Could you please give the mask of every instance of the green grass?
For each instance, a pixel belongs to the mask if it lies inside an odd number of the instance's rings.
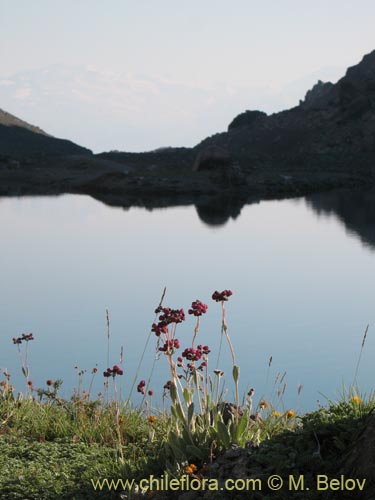
[[[120,424],[124,463],[120,460],[118,436],[116,432],[116,412],[113,405],[87,404],[77,409],[77,403],[47,404],[30,399],[2,398],[0,402],[0,498],[10,500],[27,499],[31,500],[109,498],[119,498],[118,493],[95,492],[91,482],[101,478],[143,479],[152,474],[159,476],[164,472],[166,464],[163,460],[168,426],[172,420],[160,418],[151,424],[145,416],[135,410],[129,409],[120,411]],[[306,484],[312,487],[315,474],[324,473],[336,476],[345,468],[346,458],[374,407],[375,401],[371,396],[366,402],[349,399],[331,404],[307,415],[290,419],[285,416],[276,417],[270,413],[264,420],[251,426],[247,437],[253,444],[249,450],[251,457],[248,474],[257,477],[266,477],[272,473],[283,476],[304,474]],[[198,470],[197,475],[215,476],[215,469],[207,455],[197,464]],[[321,498],[314,491],[307,493],[295,492],[284,498]],[[240,492],[234,495],[227,492],[223,495],[217,494],[216,498],[242,498]],[[279,492],[279,496],[270,498],[283,498],[283,492]],[[215,456],[219,462],[222,451]]]
[[[177,479],[187,474],[200,482],[205,478],[216,478],[221,481],[227,478],[246,477],[267,478],[273,473],[284,477],[304,475],[308,491],[265,493],[217,493],[209,498],[293,498],[310,499],[321,498],[314,489],[314,479],[317,473],[337,475],[344,472],[351,449],[375,407],[375,396],[363,397],[354,386],[368,329],[364,335],[352,387],[341,395],[338,402],[327,401],[327,405],[310,414],[296,415],[293,409],[278,413],[286,387],[285,375],[278,374],[270,397],[264,396],[258,404],[253,403],[254,390],[249,391],[242,407],[239,406],[238,381],[240,373],[228,328],[225,304],[232,294],[230,290],[213,293],[213,299],[221,304],[221,339],[226,340],[232,359],[232,376],[237,400],[230,407],[230,413],[221,396],[225,391],[221,370],[208,371],[208,360],[211,349],[198,343],[202,317],[208,307],[200,301],[193,302],[189,314],[196,313],[192,337],[183,347],[176,336],[177,324],[185,320],[184,310],[160,307],[164,297],[164,290],[152,329],[157,336],[160,358],[170,367],[170,381],[163,393],[163,410],[153,407],[153,392],[143,379],[138,383],[137,391],[142,394],[140,408],[134,408],[129,401],[121,402],[116,382],[123,373],[121,366],[115,365],[104,372],[105,392],[95,401],[91,396],[92,381],[98,370],[93,368],[89,389],[84,391],[82,371],[78,371],[78,387],[68,401],[59,396],[62,380],[47,380],[47,388],[37,389],[29,378],[28,356],[29,342],[35,339],[32,334],[14,338],[26,384],[26,393],[15,396],[9,374],[4,370],[5,379],[0,384],[0,500],[30,500],[112,498],[137,498],[131,492],[95,491],[92,483],[104,478],[141,481],[152,475],[159,477],[164,474]],[[238,452],[242,461],[239,474],[237,460],[227,459],[228,454]],[[110,340],[110,321],[107,311],[108,367]],[[154,495],[155,499],[174,498],[173,493]],[[113,399],[109,399],[109,388],[113,386]]]

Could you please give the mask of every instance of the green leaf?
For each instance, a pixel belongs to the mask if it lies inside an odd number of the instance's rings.
[[[189,405],[192,399],[193,393],[194,392],[185,387],[183,390],[183,396],[186,404]]]
[[[248,422],[249,418],[247,412],[245,412],[243,416],[241,418],[236,426],[235,436],[235,440],[238,445],[238,443],[241,437],[244,433],[247,427]]]
[[[218,422],[217,424],[218,428],[218,435],[220,439],[223,443],[224,447],[227,449],[230,447],[231,443],[231,439],[228,428],[227,427],[223,422],[219,421]]]
[[[178,418],[177,412],[174,406],[171,406],[171,412],[174,418],[175,417],[177,420]]]
[[[180,403],[176,403],[175,406],[176,411],[178,418],[182,421],[180,422],[185,423],[185,416],[182,408]]]
[[[194,404],[193,402],[189,405],[188,410],[188,425],[190,426],[194,413]]]
[[[196,387],[199,392],[199,385],[198,374],[197,370],[194,370],[193,373],[193,380]]]
[[[173,402],[175,403],[177,399],[177,391],[176,386],[173,381],[170,386],[170,395]]]
[[[197,447],[193,445],[187,445],[186,447],[186,451],[189,456],[189,459],[195,459],[202,460],[205,458],[205,454]]]

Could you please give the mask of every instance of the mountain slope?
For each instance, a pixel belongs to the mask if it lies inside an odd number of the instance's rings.
[[[270,168],[279,170],[285,168],[326,170],[332,168],[348,167],[357,169],[364,165],[368,166],[375,165],[375,50],[364,57],[359,64],[348,69],[345,76],[335,84],[319,82],[307,93],[305,99],[297,106],[291,109],[270,115],[254,111],[248,111],[236,117],[231,123],[227,132],[215,135],[203,141],[197,146],[197,150],[213,146],[224,148],[229,151],[233,159],[239,162],[244,170],[250,172],[254,169]]]
[[[91,151],[76,144],[68,140],[55,138],[49,135],[41,129],[26,122],[0,109],[0,154],[5,155],[18,157],[39,155],[56,156],[74,154],[91,154]]]

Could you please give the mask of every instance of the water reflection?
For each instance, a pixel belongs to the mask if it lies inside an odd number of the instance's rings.
[[[371,190],[363,191],[351,191],[344,190],[332,192],[316,194],[306,198],[307,205],[314,209],[320,215],[335,215],[340,222],[344,224],[348,232],[353,235],[360,238],[361,242],[367,247],[373,249],[375,248],[375,191]]]
[[[0,261],[2,269],[0,315],[2,322],[0,368],[7,368],[16,387],[22,387],[23,380],[12,338],[32,331],[36,339],[30,354],[31,377],[36,387],[41,387],[47,378],[63,378],[66,396],[77,385],[74,364],[89,371],[97,364],[99,369],[94,391],[103,390],[102,370],[107,368],[107,337],[105,309],[109,308],[111,316],[111,365],[118,363],[120,347],[124,347],[126,364],[122,393],[128,394],[163,287],[167,287],[166,306],[187,308],[195,298],[210,304],[200,334],[202,341],[212,348],[214,365],[220,342],[220,307],[209,299],[215,289],[231,288],[236,293],[228,305],[228,320],[241,372],[241,394],[255,387],[259,397],[272,393],[276,374],[288,370],[288,389],[284,401],[286,407],[313,409],[319,391],[333,396],[342,381],[351,384],[365,325],[375,325],[373,298],[375,293],[374,254],[344,233],[342,224],[374,248],[374,195],[367,193],[330,193],[297,200],[267,201],[251,204],[231,199],[201,200],[194,205],[158,210],[152,204],[124,211],[119,201],[117,210],[86,196],[71,195],[52,198],[2,199],[0,214]],[[359,383],[365,392],[371,389],[373,365],[371,354],[375,347],[373,337],[369,335],[359,373]],[[162,358],[153,376],[153,389],[162,388],[169,376]],[[150,345],[138,378],[147,378],[155,355],[154,344]],[[188,319],[179,332],[182,345],[188,346],[193,325]],[[220,365],[230,382],[231,362],[229,353],[224,350]],[[301,397],[296,401],[298,383],[304,387]],[[267,365],[272,354],[274,361],[268,378]],[[207,224],[219,229],[208,231]]]
[[[304,199],[308,207],[321,216],[335,216],[338,221],[343,224],[348,232],[360,239],[363,244],[370,249],[375,248],[375,190],[336,190],[310,195],[305,198],[297,198],[298,202]],[[113,208],[118,207],[128,210],[132,207],[143,207],[150,211],[156,209],[182,206],[186,207],[193,205],[200,220],[206,225],[216,227],[224,227],[229,221],[238,219],[244,207],[248,205],[258,204],[261,200],[247,200],[243,198],[229,197],[224,195],[216,196],[196,200],[174,197],[155,200],[151,199],[138,199],[124,206],[121,198],[117,199],[98,198],[102,203]]]
[[[242,201],[237,199],[225,197],[219,197],[195,205],[198,216],[201,221],[209,226],[223,226],[231,219],[235,220],[241,213],[241,211],[245,203]]]
[[[352,191],[344,190],[339,190],[311,195],[305,198],[306,205],[312,209],[320,216],[335,216],[345,227],[349,234],[358,237],[365,246],[371,249],[375,248],[375,190],[356,190]],[[195,205],[199,219],[204,223],[210,226],[224,226],[230,219],[234,220],[240,216],[242,208],[247,204],[245,200],[221,197],[212,199]]]

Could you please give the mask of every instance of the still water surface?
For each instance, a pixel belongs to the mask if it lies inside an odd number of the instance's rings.
[[[369,322],[370,327],[358,375],[361,390],[369,392],[375,385],[373,367],[375,312],[375,204],[372,195],[338,193],[297,200],[267,201],[243,207],[239,216],[220,225],[211,226],[201,220],[194,206],[156,210],[111,208],[87,196],[0,199],[1,262],[0,301],[1,334],[0,367],[7,368],[17,389],[24,388],[17,352],[11,338],[32,331],[36,340],[30,343],[29,366],[34,385],[41,388],[48,378],[63,378],[62,394],[68,398],[77,383],[76,365],[87,370],[83,385],[89,386],[91,369],[97,365],[99,371],[93,385],[95,394],[103,389],[102,371],[107,367],[106,307],[110,312],[110,364],[118,363],[121,345],[124,349],[124,374],[120,389],[127,398],[163,287],[168,287],[164,305],[187,309],[196,298],[208,303],[208,313],[203,319],[198,341],[212,347],[211,362],[215,368],[220,337],[220,306],[210,299],[213,290],[231,288],[234,293],[227,305],[227,321],[241,371],[241,392],[254,386],[257,396],[276,401],[274,379],[286,371],[286,390],[283,401],[285,408],[314,409],[324,397],[337,398],[343,383],[348,387],[352,383],[364,331]],[[151,386],[158,395],[168,377],[165,360],[161,358],[155,365]],[[183,347],[190,345],[194,323],[189,316],[187,321],[178,327],[178,336]],[[148,347],[138,378],[148,379],[154,356],[154,337]],[[233,399],[229,353],[225,345],[219,365],[225,371],[230,389],[226,399]],[[269,370],[267,363],[271,355],[274,359]],[[139,398],[135,392],[131,398],[136,404]],[[304,387],[297,398],[298,384]]]

